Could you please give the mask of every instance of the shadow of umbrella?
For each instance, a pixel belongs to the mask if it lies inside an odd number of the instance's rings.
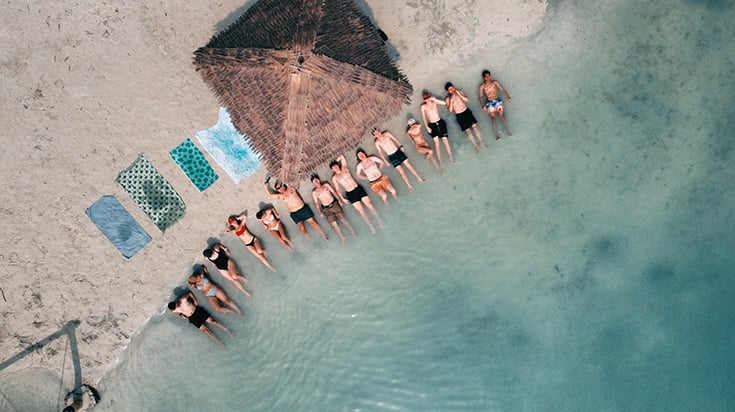
[[[371,128],[400,112],[402,105],[410,101],[412,87],[389,56],[380,32],[351,0],[260,0],[232,25],[212,38],[208,44],[195,52],[194,63],[197,70],[230,114],[234,125],[241,134],[248,136],[255,149],[262,155],[269,173],[284,182],[295,184],[318,168],[345,151],[355,149]]]

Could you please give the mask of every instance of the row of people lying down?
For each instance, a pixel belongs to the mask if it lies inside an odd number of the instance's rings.
[[[387,204],[389,194],[395,199],[398,193],[382,169],[389,162],[398,172],[410,191],[414,191],[404,167],[420,182],[425,182],[409,161],[399,140],[392,133],[374,128],[372,132],[376,150],[379,156],[369,155],[362,149],[357,149],[354,177],[343,154],[329,163],[332,174],[331,183],[325,182],[316,174],[311,176],[313,202],[321,217],[325,216],[344,244],[346,239],[338,223],[342,223],[356,238],[356,233],[344,214],[342,205],[351,204],[369,227],[372,233],[377,232],[365,209],[369,211],[376,223],[382,227],[382,222],[365,189],[354,178],[368,181],[371,189]],[[479,132],[476,120],[466,104],[469,100],[465,93],[446,82],[445,88],[448,94],[443,102],[427,91],[423,92],[421,110],[422,124],[434,141],[434,149],[425,139],[421,125],[409,118],[406,133],[419,153],[442,174],[441,138],[451,162],[455,163],[448,138],[446,124],[439,114],[439,105],[443,105],[457,117],[457,121],[477,152],[486,147]],[[278,182],[271,189],[268,176],[263,184],[266,195],[283,203],[288,210],[293,221],[304,236],[309,237],[305,223],[309,223],[326,241],[327,236],[316,219],[311,208],[294,188],[285,183]],[[207,324],[220,328],[231,334],[228,329],[213,319],[207,310],[199,306],[196,298],[191,290],[169,304],[169,309],[182,316],[221,345]],[[492,120],[492,126],[496,139],[500,139],[495,118],[500,117],[508,134],[510,133],[499,94],[501,90],[511,102],[507,91],[485,69],[482,73],[483,81],[479,91],[481,104]],[[205,266],[201,265],[189,279],[190,288],[201,291],[216,311],[243,313],[231,299],[210,278]],[[246,296],[251,297],[245,286],[249,282],[238,270],[226,247],[219,243],[203,251],[204,257],[214,264],[223,278],[231,282]],[[276,271],[266,257],[262,242],[247,228],[247,213],[228,217],[225,233],[232,233],[240,238],[248,250],[270,270]],[[256,212],[256,217],[267,231],[290,252],[294,246],[275,207],[270,205]]]

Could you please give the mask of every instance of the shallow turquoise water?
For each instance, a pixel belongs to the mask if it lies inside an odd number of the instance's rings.
[[[337,242],[305,241],[291,228],[299,253],[290,257],[266,236],[262,236],[281,274],[273,276],[258,267],[251,276],[255,298],[237,301],[247,310],[247,318],[215,316],[238,333],[223,352],[186,324],[168,315],[154,318],[132,342],[127,361],[103,383],[103,410],[273,410],[280,411],[365,410],[447,411],[734,410],[732,379],[735,373],[733,297],[735,175],[732,132],[735,121],[732,83],[735,8],[730,1],[641,1],[561,1],[553,6],[554,16],[547,29],[530,41],[502,52],[482,50],[457,72],[437,73],[436,91],[449,78],[473,95],[487,62],[476,57],[493,54],[493,71],[515,98],[507,107],[514,137],[490,143],[490,149],[477,157],[456,129],[452,129],[458,162],[440,179],[414,154],[414,162],[429,181],[408,195],[397,175],[391,175],[399,190],[400,204],[379,208],[387,227],[372,237],[354,212],[349,215],[361,236],[341,248]],[[472,105],[489,143],[489,121]]]

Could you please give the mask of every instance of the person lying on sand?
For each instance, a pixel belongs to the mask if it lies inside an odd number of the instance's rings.
[[[348,166],[347,161],[344,155],[340,155],[337,159],[330,162],[329,167],[334,173],[332,177],[332,183],[335,190],[345,204],[348,200],[361,216],[374,235],[376,232],[365,211],[363,205],[370,211],[382,228],[382,222],[368,195],[362,186],[357,183],[350,172]],[[341,194],[340,187],[345,190],[346,200]]]
[[[308,234],[304,222],[308,222],[321,235],[324,240],[328,240],[328,238],[319,224],[315,219],[313,212],[309,206],[303,200],[300,195],[293,187],[289,186],[285,183],[277,183],[275,188],[276,192],[272,191],[269,185],[270,176],[268,176],[264,184],[265,193],[270,197],[280,201],[284,204],[289,211],[292,219],[304,236],[308,239]]]
[[[342,244],[345,244],[345,238],[339,225],[338,221],[343,223],[350,231],[355,238],[357,235],[347,219],[341,206],[342,200],[329,183],[323,183],[317,174],[312,174],[311,180],[314,185],[312,193],[312,199],[321,217],[326,215],[327,219],[340,237]]]
[[[418,124],[415,119],[412,118],[407,121],[407,129],[406,134],[411,139],[414,144],[416,149],[420,154],[424,154],[426,157],[426,161],[434,166],[441,176],[443,173],[440,166],[437,162],[434,156],[434,151],[424,137],[421,125]]]
[[[231,215],[228,219],[225,233],[233,233],[240,238],[248,250],[268,268],[274,272],[276,271],[271,265],[265,256],[265,252],[259,239],[249,231],[246,225],[247,215],[242,213],[241,215]]]
[[[375,128],[371,131],[374,138],[374,144],[377,151],[382,160],[387,163],[385,156],[386,154],[391,164],[398,172],[408,187],[409,191],[413,192],[413,187],[410,183],[406,174],[403,168],[404,164],[420,183],[426,182],[416,171],[408,159],[403,150],[403,146],[397,138],[389,132]]]
[[[443,167],[443,163],[441,155],[440,139],[442,140],[451,162],[453,165],[455,162],[448,138],[448,134],[446,122],[440,117],[438,105],[442,105],[446,106],[446,102],[438,99],[429,92],[425,91],[422,96],[424,101],[421,105],[422,124],[427,132],[431,135],[433,139],[439,165]]]
[[[287,250],[291,251],[295,250],[293,244],[287,234],[284,226],[281,221],[281,217],[275,207],[271,206],[260,210],[256,214],[256,218],[260,221],[264,228],[270,232],[272,236],[276,238]]]
[[[234,262],[230,257],[229,250],[224,245],[217,243],[210,248],[203,251],[203,256],[213,263],[223,277],[231,282],[243,293],[250,298],[251,295],[243,286],[240,282],[247,284],[248,280],[241,274],[237,270],[237,268]]]
[[[206,309],[200,307],[193,293],[189,291],[177,300],[168,303],[168,308],[174,313],[189,320],[189,322],[203,332],[222,347],[224,347],[224,345],[209,328],[205,323],[219,328],[226,331],[231,337],[233,333],[223,325],[214,320]]]
[[[218,287],[209,277],[208,269],[204,265],[200,265],[198,271],[189,277],[188,282],[191,287],[200,291],[204,294],[209,302],[216,311],[230,313],[235,312],[243,317],[243,313],[231,299],[227,295],[222,288]]]
[[[502,136],[498,133],[497,126],[497,116],[499,115],[507,133],[510,137],[512,134],[509,128],[508,123],[505,117],[503,103],[499,95],[498,90],[500,90],[507,98],[510,103],[512,99],[505,88],[497,81],[492,79],[491,71],[487,70],[482,71],[483,83],[480,85],[479,92],[480,103],[491,118],[492,128],[497,140]]]
[[[388,200],[388,191],[397,201],[397,194],[396,190],[386,175],[382,173],[382,168],[385,163],[381,159],[374,155],[368,156],[362,148],[356,149],[356,155],[358,162],[355,172],[355,176],[360,179],[369,181],[371,189],[380,196],[383,202],[387,204]]]
[[[481,148],[486,147],[480,134],[476,119],[466,104],[470,100],[463,91],[456,88],[451,82],[447,82],[444,87],[448,93],[445,102],[449,111],[455,113],[457,121],[462,131],[466,133],[474,148],[479,153]]]

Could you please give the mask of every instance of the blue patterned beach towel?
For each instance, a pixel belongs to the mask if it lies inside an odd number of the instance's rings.
[[[230,115],[224,108],[220,108],[218,123],[210,128],[196,133],[197,138],[202,146],[209,154],[225,171],[235,183],[239,183],[242,179],[255,174],[260,167],[260,158],[254,150],[247,139],[236,130],[231,121]]]
[[[185,213],[185,204],[178,194],[165,179],[143,155],[139,155],[138,159],[126,169],[119,174],[116,180],[131,197],[135,202],[151,219],[162,232],[178,221]]]
[[[203,191],[213,184],[219,177],[210,165],[204,155],[192,141],[187,138],[183,143],[171,150],[169,154],[186,175],[198,189],[200,192]]]
[[[151,241],[151,238],[145,231],[114,196],[107,195],[102,197],[87,209],[86,213],[92,221],[121,253],[124,257],[129,258],[133,256],[147,244]]]

